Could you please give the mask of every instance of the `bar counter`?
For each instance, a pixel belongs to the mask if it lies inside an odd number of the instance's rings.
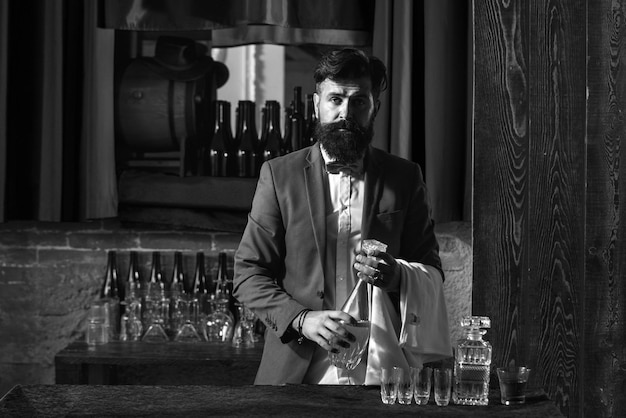
[[[44,416],[183,416],[187,417],[234,416],[347,417],[390,416],[451,417],[562,417],[558,408],[541,391],[528,394],[527,403],[519,406],[502,406],[495,392],[488,406],[477,407],[453,405],[438,408],[431,398],[429,405],[385,405],[381,403],[379,386],[327,386],[305,385],[265,386],[125,386],[81,385],[43,385],[23,386],[17,385],[0,400],[0,417]]]
[[[183,343],[169,342],[160,344],[137,342],[112,342],[96,346],[89,346],[83,342],[74,342],[60,352],[55,357],[56,384],[137,385],[252,385],[261,359],[263,347],[262,343],[250,348],[234,348],[230,344],[210,343]]]

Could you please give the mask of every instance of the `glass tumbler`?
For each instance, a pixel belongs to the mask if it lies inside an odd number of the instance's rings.
[[[411,376],[413,383],[414,396],[416,404],[420,405],[424,405],[428,404],[430,396],[431,391],[432,379],[432,369],[428,367],[417,368],[411,367]]]
[[[452,380],[452,370],[448,368],[443,369],[434,369],[434,389],[435,401],[438,406],[447,406],[450,400]]]

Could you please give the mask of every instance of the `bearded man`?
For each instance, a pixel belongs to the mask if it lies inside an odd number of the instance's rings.
[[[383,62],[356,49],[344,48],[330,51],[322,57],[314,72],[316,87],[314,106],[318,122],[314,145],[271,160],[263,164],[245,231],[235,255],[234,295],[263,321],[266,327],[262,360],[255,380],[256,384],[306,383],[311,384],[379,384],[379,372],[382,367],[421,367],[423,363],[452,355],[443,290],[443,275],[426,188],[420,168],[417,164],[372,147],[373,123],[380,105],[379,95],[387,86],[386,69]],[[370,336],[368,348],[356,369],[349,371],[333,366],[328,359],[328,352],[336,353],[349,347],[356,339],[346,326],[356,320],[340,309],[359,279],[373,284],[370,295]],[[388,245],[386,250],[363,253],[360,245],[364,239],[375,239]]]

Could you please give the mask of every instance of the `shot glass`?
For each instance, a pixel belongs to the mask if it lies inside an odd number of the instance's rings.
[[[397,374],[397,400],[399,404],[408,405],[412,403],[413,395],[413,381],[411,378],[410,369],[405,369],[398,367],[394,367],[394,369]]]
[[[393,367],[394,368],[381,368],[380,375],[380,383],[381,399],[384,404],[393,404],[396,402],[398,390],[398,373],[397,368]]]
[[[429,367],[417,368],[411,367],[410,371],[413,387],[413,391],[416,404],[421,405],[427,405],[430,397],[431,389],[431,383],[432,369]]]
[[[525,403],[525,393],[530,369],[525,367],[505,367],[503,368],[498,368],[497,371],[501,395],[501,403],[505,405],[515,405]]]
[[[448,368],[444,369],[434,369],[434,393],[435,401],[438,406],[447,406],[450,400],[452,377],[452,370]]]

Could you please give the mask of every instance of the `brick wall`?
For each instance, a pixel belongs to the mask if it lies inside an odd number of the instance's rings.
[[[125,277],[128,268],[129,250],[137,251],[144,276],[148,276],[152,251],[161,251],[163,274],[171,274],[174,251],[182,251],[187,273],[192,274],[195,267],[195,251],[205,251],[207,276],[214,277],[217,264],[217,253],[222,250],[228,252],[230,262],[240,239],[240,233],[212,232],[196,230],[144,229],[122,227],[116,219],[82,223],[0,222],[0,397],[16,384],[53,384],[55,380],[54,371],[54,356],[72,341],[82,338],[88,307],[97,297],[105,270],[108,250],[116,249],[120,276]],[[457,320],[471,310],[471,232],[467,223],[438,225],[437,234],[441,248],[440,252],[447,279],[445,284],[453,342],[458,334]]]
[[[108,250],[116,249],[120,276],[126,277],[130,250],[137,250],[144,276],[149,274],[152,251],[160,251],[164,275],[171,274],[174,251],[182,251],[187,273],[192,274],[195,267],[195,253],[200,250],[205,252],[207,274],[213,278],[217,265],[217,255],[220,250],[228,252],[230,263],[241,234],[198,231],[181,231],[122,228],[116,220],[83,223],[48,223],[20,222],[0,223],[0,397],[15,384],[54,384],[54,355],[69,343],[82,337],[88,307],[97,297],[105,270]]]

